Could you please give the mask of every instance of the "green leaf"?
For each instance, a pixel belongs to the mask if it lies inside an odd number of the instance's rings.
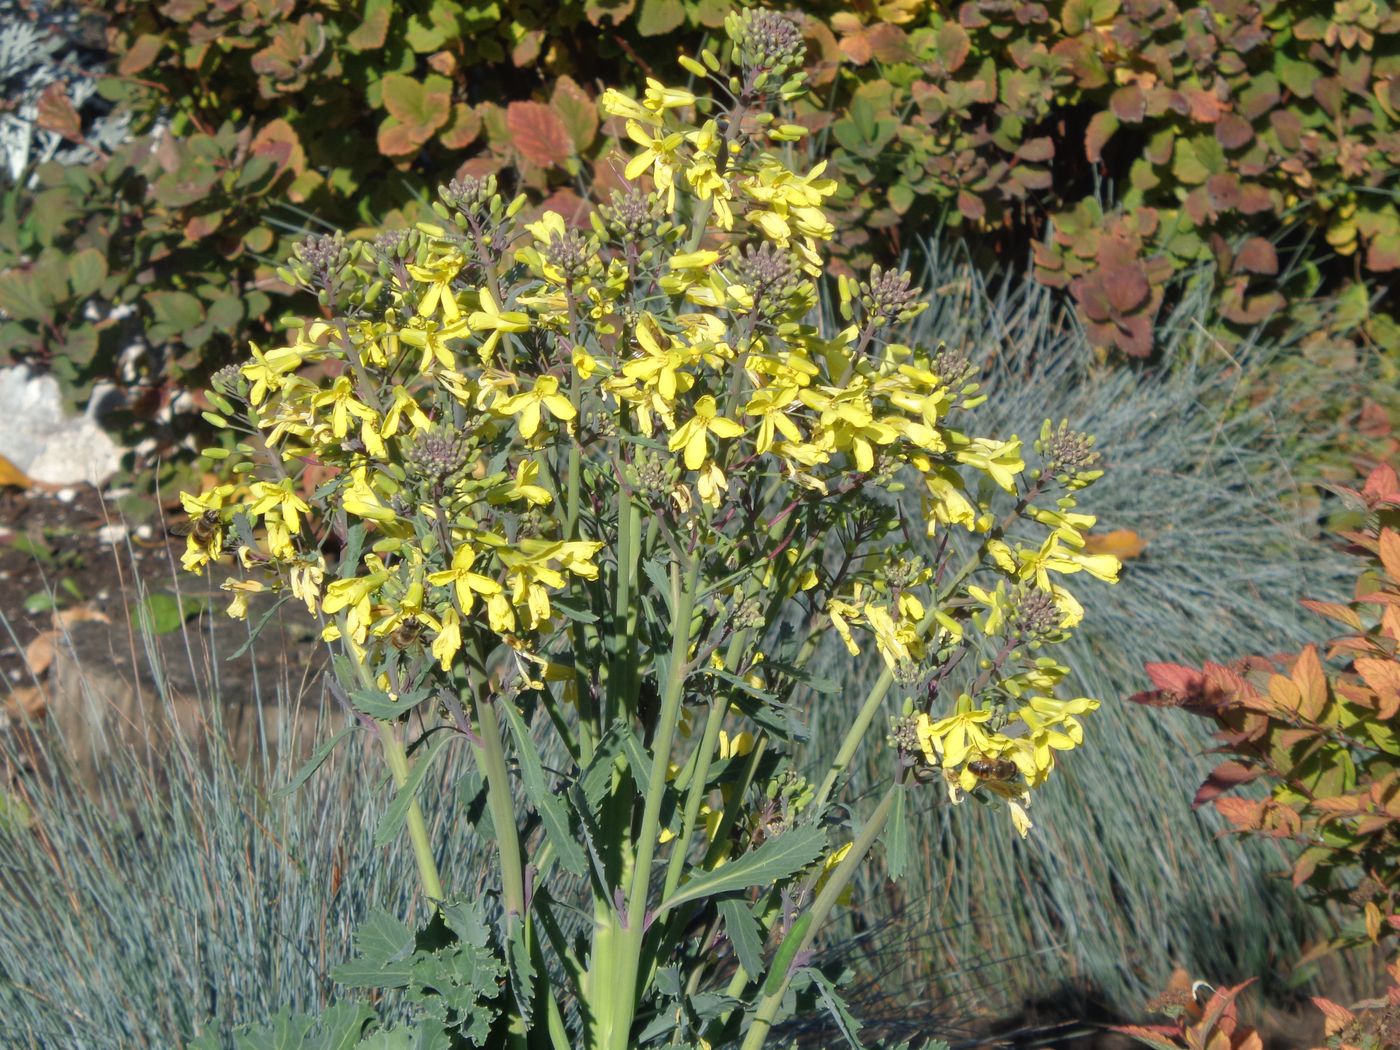
[[[521,915],[502,914],[502,918],[505,928],[505,956],[511,984],[515,997],[515,1006],[523,1021],[528,1025],[531,1019],[534,996],[535,972],[528,949],[525,924]]]
[[[155,593],[148,595],[141,601],[129,607],[129,614],[133,620],[140,624],[142,629],[156,635],[166,635],[178,631],[186,620],[196,611],[189,603],[171,594]]]
[[[800,871],[817,860],[825,849],[826,839],[824,831],[815,825],[803,825],[768,840],[755,850],[713,871],[697,873],[659,907],[658,916],[678,904],[721,894],[737,892],[753,886],[767,886],[780,881]]]
[[[279,799],[288,797],[301,787],[320,767],[340,743],[359,728],[358,723],[351,723],[339,731],[319,746],[308,759],[296,772],[287,784],[273,792],[270,798]]]
[[[901,784],[895,796],[890,816],[882,835],[885,848],[887,874],[892,881],[898,882],[912,867],[912,844],[906,812],[909,789]]]
[[[641,8],[637,18],[637,32],[643,36],[657,36],[670,32],[684,23],[686,10],[680,0],[642,0]]]
[[[48,319],[52,313],[52,306],[38,294],[39,290],[26,274],[17,272],[8,274],[0,275],[0,309],[17,320],[28,321],[36,321]]]
[[[197,297],[186,292],[178,291],[152,291],[144,297],[156,324],[169,329],[169,334],[177,334],[198,326],[204,319],[204,306]]]
[[[819,995],[847,1043],[854,1050],[863,1050],[863,1046],[857,1038],[862,1025],[850,1012],[844,1000],[839,994],[833,982],[818,969],[812,968],[807,972],[818,989]]]
[[[392,802],[378,824],[373,839],[375,845],[382,846],[389,844],[399,833],[407,818],[409,810],[433,762],[455,735],[452,731],[445,728],[435,731],[427,746],[426,753],[418,757],[406,781],[398,790]]]
[[[757,921],[748,902],[738,897],[726,897],[718,901],[718,912],[723,920],[726,933],[745,972],[752,978],[763,972],[762,953],[762,942]]]
[[[408,957],[414,945],[414,936],[409,927],[382,909],[377,909],[355,930],[354,941],[359,956],[331,970],[331,979],[350,987],[400,988],[408,985],[411,963]]]
[[[522,717],[508,699],[500,704],[515,739],[522,781],[529,801],[541,818],[547,837],[564,869],[578,877],[587,873],[587,860],[571,828],[566,809],[560,800],[560,793],[552,789],[546,781],[544,770],[536,746]]]
[[[86,248],[71,256],[68,261],[68,283],[73,296],[79,299],[86,299],[95,294],[108,274],[107,259],[96,248]]]
[[[47,592],[36,592],[27,596],[23,602],[23,607],[27,613],[34,614],[51,610],[57,607],[57,602],[54,596]]]

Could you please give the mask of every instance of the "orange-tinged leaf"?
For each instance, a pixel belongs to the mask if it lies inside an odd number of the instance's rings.
[[[1260,828],[1263,803],[1236,797],[1220,796],[1214,802],[1217,811],[1238,830],[1254,830]]]
[[[1300,695],[1300,712],[1305,718],[1315,721],[1321,716],[1327,704],[1328,698],[1328,684],[1315,647],[1309,644],[1300,653],[1292,669],[1292,679]]]
[[[464,103],[454,104],[453,116],[448,125],[439,133],[438,140],[447,149],[464,149],[479,136],[481,129],[481,121],[475,110]]]
[[[1123,562],[1141,556],[1148,546],[1147,541],[1132,529],[1117,529],[1104,533],[1089,534],[1085,538],[1085,551],[1092,555],[1111,554]]]
[[[80,142],[82,138],[81,119],[72,104],[62,82],[55,81],[41,94],[36,104],[36,123],[40,127],[58,134],[69,141]]]
[[[1312,1001],[1323,1014],[1325,1019],[1325,1031],[1328,1036],[1332,1035],[1339,1031],[1355,1019],[1354,1013],[1345,1007],[1321,996],[1313,997]]]
[[[3,706],[5,710],[31,718],[41,717],[47,710],[48,699],[43,689],[37,686],[18,686],[12,688],[5,698]]]
[[[1354,630],[1360,631],[1362,627],[1361,621],[1355,610],[1345,604],[1304,599],[1301,603],[1305,608],[1342,624]]]
[[[1282,714],[1293,715],[1298,712],[1302,698],[1298,688],[1292,680],[1282,675],[1272,675],[1269,681],[1268,696],[1273,705],[1274,710]]]
[[[298,135],[289,122],[282,118],[275,118],[267,123],[253,138],[250,149],[253,154],[269,156],[281,169],[289,169],[295,174],[299,175],[306,170],[306,156]]]
[[[856,65],[864,65],[871,61],[873,54],[873,49],[864,31],[862,30],[842,37],[838,45],[841,52]]]
[[[1400,535],[1390,528],[1383,528],[1379,537],[1379,555],[1387,574],[1393,582],[1400,583]]]
[[[568,130],[560,116],[549,105],[531,101],[515,101],[507,107],[506,120],[512,144],[525,160],[540,167],[562,166],[571,156],[573,145]]]
[[[1383,659],[1360,657],[1355,660],[1356,671],[1377,696],[1377,708],[1381,717],[1386,719],[1392,718],[1400,709],[1400,663],[1392,659]]]
[[[1374,902],[1368,901],[1364,909],[1366,932],[1373,943],[1378,943],[1383,920],[1381,912]]]
[[[1172,1029],[1157,1029],[1140,1026],[1112,1026],[1110,1030],[1124,1034],[1145,1045],[1161,1050],[1180,1050],[1180,1045],[1162,1033],[1173,1031]]]
[[[0,455],[0,488],[8,486],[23,488],[31,487],[31,479],[8,459]]]

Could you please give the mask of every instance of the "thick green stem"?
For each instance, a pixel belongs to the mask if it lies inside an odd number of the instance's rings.
[[[897,791],[904,790],[897,782],[888,791],[862,829],[851,849],[836,868],[811,907],[810,921],[795,954],[789,958],[800,959],[810,948],[818,932],[822,928],[837,902],[882,831],[892,809]],[[795,961],[784,974],[775,990],[760,1001],[740,1050],[762,1050],[797,966]]]
[[[604,1050],[628,1050],[632,1020],[635,1013],[638,976],[643,945],[651,868],[658,840],[661,809],[666,787],[666,779],[684,694],[695,595],[700,557],[693,555],[682,579],[680,562],[672,562],[672,595],[673,633],[666,680],[651,758],[652,765],[645,796],[622,932],[615,1004],[611,1019],[611,1030],[604,1034]]]
[[[708,716],[690,783],[683,814],[682,830],[675,842],[670,858],[661,898],[663,902],[676,890],[681,877],[701,804],[707,791],[706,782],[728,703],[727,698],[717,695],[711,702]]]
[[[409,802],[406,824],[424,895],[437,906],[445,897],[422,810],[416,797]],[[380,738],[389,770],[397,788],[402,790],[409,778],[409,766],[406,754],[393,724],[384,720],[377,720]]]
[[[525,910],[524,876],[512,794],[499,723],[491,698],[481,690],[474,703],[480,743],[475,746],[477,760],[487,782],[487,800],[492,820],[500,861],[503,901],[507,914],[524,916]]]

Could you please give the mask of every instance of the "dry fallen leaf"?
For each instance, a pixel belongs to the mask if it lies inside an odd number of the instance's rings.
[[[6,711],[13,714],[21,714],[30,718],[43,717],[47,707],[47,697],[44,691],[36,686],[19,686],[12,688],[3,705]]]
[[[0,487],[11,486],[22,488],[30,488],[32,483],[28,476],[4,456],[0,456]]]

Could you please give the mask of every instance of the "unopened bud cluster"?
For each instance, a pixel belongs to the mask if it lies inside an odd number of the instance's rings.
[[[630,189],[624,192],[613,191],[609,205],[602,205],[597,210],[604,228],[603,232],[612,234],[624,242],[641,242],[661,234],[664,220],[655,194],[645,193],[635,189]]]
[[[922,288],[913,285],[911,273],[907,272],[885,271],[876,263],[872,268],[869,280],[858,282],[859,300],[866,312],[868,322],[879,328],[912,320],[926,306],[922,301]]]
[[[1060,630],[1061,614],[1051,594],[1038,590],[1024,590],[1017,596],[1008,619],[1012,630],[1022,639],[1028,641],[1040,640],[1058,634]]]
[[[416,434],[404,453],[405,466],[412,472],[432,482],[446,481],[461,472],[470,462],[470,449],[465,435],[446,428],[436,428]]]
[[[805,280],[791,254],[766,241],[759,245],[746,244],[736,259],[735,269],[740,282],[752,295],[755,311],[763,320],[774,321],[788,311],[788,305],[801,289]]]
[[[1043,476],[1051,477],[1072,488],[1082,487],[1102,475],[1102,471],[1093,469],[1102,458],[1093,448],[1095,437],[1069,429],[1068,421],[1063,421],[1055,429],[1047,419],[1042,427],[1040,436],[1033,446],[1042,459],[1041,472]]]
[[[742,72],[742,88],[786,95],[800,86],[806,49],[799,25],[792,16],[773,11],[747,9],[739,13],[731,14],[727,20],[726,29],[733,43],[731,58]]]

